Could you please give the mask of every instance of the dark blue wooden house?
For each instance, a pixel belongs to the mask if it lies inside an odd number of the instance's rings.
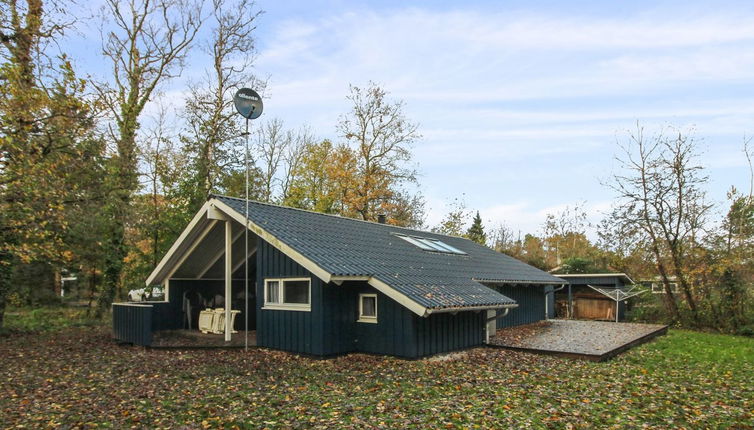
[[[207,201],[149,277],[147,285],[163,284],[166,301],[138,305],[114,304],[114,334],[119,340],[148,345],[154,331],[186,328],[186,318],[184,302],[194,297],[231,297],[224,304],[226,311],[244,309],[244,261],[249,265],[249,330],[256,331],[256,345],[324,357],[356,351],[414,358],[481,345],[496,328],[546,319],[552,311],[552,286],[564,284],[564,280],[466,239],[250,201],[247,221],[244,200],[214,195]],[[244,315],[236,319],[237,336],[242,336]],[[245,254],[244,224],[249,228],[249,251]],[[233,327],[225,326],[226,341],[231,339]]]

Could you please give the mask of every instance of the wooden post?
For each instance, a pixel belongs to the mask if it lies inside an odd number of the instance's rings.
[[[231,333],[232,329],[231,325],[232,273],[232,245],[233,241],[232,232],[232,221],[228,218],[225,222],[225,341],[228,342],[231,340]]]
[[[615,321],[616,323],[619,322],[619,305],[620,301],[618,298],[619,294],[617,292],[616,294],[616,306]]]

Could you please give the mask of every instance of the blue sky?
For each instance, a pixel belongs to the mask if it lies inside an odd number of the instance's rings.
[[[709,199],[721,204],[730,185],[748,189],[748,169],[741,151],[743,137],[754,132],[754,2],[557,2],[303,1],[289,2],[260,0],[258,4],[265,12],[259,21],[257,73],[270,77],[264,116],[282,118],[290,127],[307,124],[321,137],[335,138],[335,122],[349,108],[345,98],[349,82],[360,86],[374,80],[406,104],[406,115],[419,123],[423,137],[415,146],[415,157],[420,173],[421,190],[428,202],[428,225],[437,224],[450,200],[463,195],[468,208],[480,211],[487,225],[504,222],[525,232],[537,232],[546,214],[584,200],[595,222],[609,206],[613,193],[600,183],[611,176],[617,141],[639,121],[650,131],[666,124],[694,128],[710,179]],[[167,85],[168,96],[179,100],[182,81]],[[96,69],[96,59],[82,55],[80,61]],[[202,68],[190,63],[186,77]],[[79,47],[94,43],[91,37]]]

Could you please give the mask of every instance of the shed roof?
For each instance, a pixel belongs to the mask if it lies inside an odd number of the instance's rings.
[[[573,273],[575,274],[556,274],[555,276],[562,278],[568,281],[572,284],[603,283],[612,283],[618,280],[625,285],[631,285],[635,282],[625,273],[597,273],[579,274]]]

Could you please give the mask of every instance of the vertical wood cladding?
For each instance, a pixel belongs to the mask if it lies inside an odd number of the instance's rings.
[[[136,345],[147,346],[151,345],[152,339],[152,324],[153,306],[146,304],[119,304],[117,303],[113,305],[113,334],[115,338],[123,342],[131,343]]]
[[[497,320],[497,328],[501,328],[531,323],[545,319],[545,302],[546,298],[544,292],[545,287],[537,285],[509,286],[498,286],[494,288],[504,295],[516,301],[519,307],[510,310],[509,314],[505,317]]]
[[[341,285],[325,284],[317,277],[265,241],[260,240],[257,255],[257,345],[265,347],[322,356],[327,356],[352,352],[362,352],[391,355],[409,358],[416,358],[466,348],[483,344],[485,335],[485,313],[472,311],[431,315],[427,317],[420,317],[364,282],[345,282]],[[264,309],[264,278],[290,278],[306,277],[311,279],[311,311],[299,311]],[[361,293],[377,294],[377,323],[358,322],[358,300]],[[544,300],[541,287],[536,287],[541,300],[542,314],[544,316]]]
[[[314,275],[265,241],[259,240],[257,256],[257,284],[256,289],[257,303],[256,324],[258,345],[271,348],[316,355],[328,355],[324,348],[323,325],[323,313],[322,282]],[[293,278],[304,277],[311,279],[311,311],[299,311],[264,309],[264,279],[271,278]]]

